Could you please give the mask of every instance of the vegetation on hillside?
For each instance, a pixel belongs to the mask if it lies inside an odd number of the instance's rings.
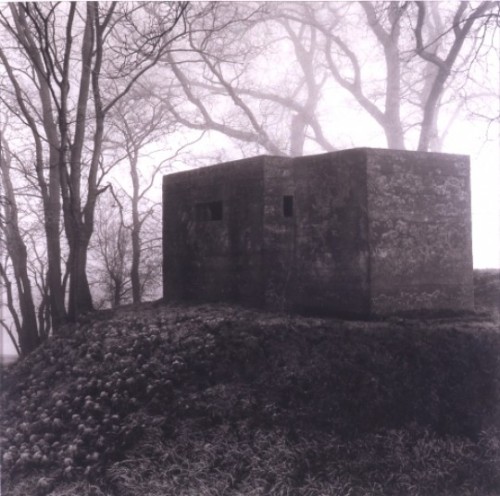
[[[102,495],[227,494],[491,495],[500,493],[500,337],[498,320],[484,313],[459,319],[392,319],[375,323],[294,317],[225,306],[142,306],[89,317],[4,372],[2,388],[2,494]]]

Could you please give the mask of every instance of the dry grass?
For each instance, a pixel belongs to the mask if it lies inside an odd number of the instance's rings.
[[[480,443],[491,443],[483,439],[479,444],[460,438],[440,439],[425,431],[396,430],[367,435],[348,441],[332,434],[313,435],[305,433],[291,439],[285,432],[256,430],[251,438],[244,440],[225,425],[217,429],[198,437],[191,432],[179,437],[179,443],[162,445],[157,455],[147,454],[148,450],[139,445],[129,458],[110,467],[107,473],[115,494],[174,495],[264,495],[268,494],[285,495],[407,495],[440,494],[447,495],[496,494],[499,480],[490,478],[488,485],[483,479],[487,471],[497,470],[493,459],[487,468],[480,461]],[[495,447],[496,463],[500,453]],[[471,468],[477,471],[471,479]]]

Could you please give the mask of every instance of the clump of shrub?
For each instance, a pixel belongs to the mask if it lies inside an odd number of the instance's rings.
[[[186,368],[184,359],[167,348],[160,335],[160,326],[150,322],[145,324],[133,319],[126,321],[93,324],[80,327],[70,336],[55,338],[5,374],[3,380],[4,390],[1,446],[3,470],[14,476],[33,469],[40,469],[47,472],[53,471],[69,479],[84,474],[88,476],[95,475],[129,445],[139,438],[145,426],[144,414],[149,411],[157,412],[174,406],[174,385],[181,381]]]

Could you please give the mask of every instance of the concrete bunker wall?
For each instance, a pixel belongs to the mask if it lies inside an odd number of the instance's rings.
[[[460,311],[473,309],[473,276],[469,157],[437,153],[403,152],[388,150],[370,150],[367,156],[368,208],[370,239],[370,266],[371,308],[373,313],[382,314],[391,313],[395,307],[398,311],[423,310],[449,310]]]
[[[364,154],[360,152],[327,154],[292,159],[279,165],[273,164],[265,167],[264,254],[264,265],[266,269],[266,304],[272,308],[282,308],[312,313],[355,314],[366,314],[369,310],[367,221],[366,212],[366,178]],[[293,216],[286,218],[279,204],[288,196],[293,199]]]
[[[166,176],[164,182],[163,221],[164,258],[163,263],[164,297],[169,300],[222,301],[245,301],[253,305],[262,305],[263,301],[261,254],[262,247],[263,185],[263,157],[248,159]]]
[[[389,150],[355,149],[299,158],[257,157],[166,176],[164,180],[164,295],[167,300],[228,301],[275,309],[283,309],[320,314],[351,315],[383,314],[423,309],[434,310],[467,310],[473,308],[469,173],[468,157]]]

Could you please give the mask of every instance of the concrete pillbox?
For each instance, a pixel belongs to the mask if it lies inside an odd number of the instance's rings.
[[[166,300],[207,301],[226,301],[266,308],[329,315],[371,316],[414,311],[467,311],[473,309],[473,285],[469,160],[466,156],[394,150],[361,148],[298,158],[261,156],[164,176],[163,188],[164,296]]]

